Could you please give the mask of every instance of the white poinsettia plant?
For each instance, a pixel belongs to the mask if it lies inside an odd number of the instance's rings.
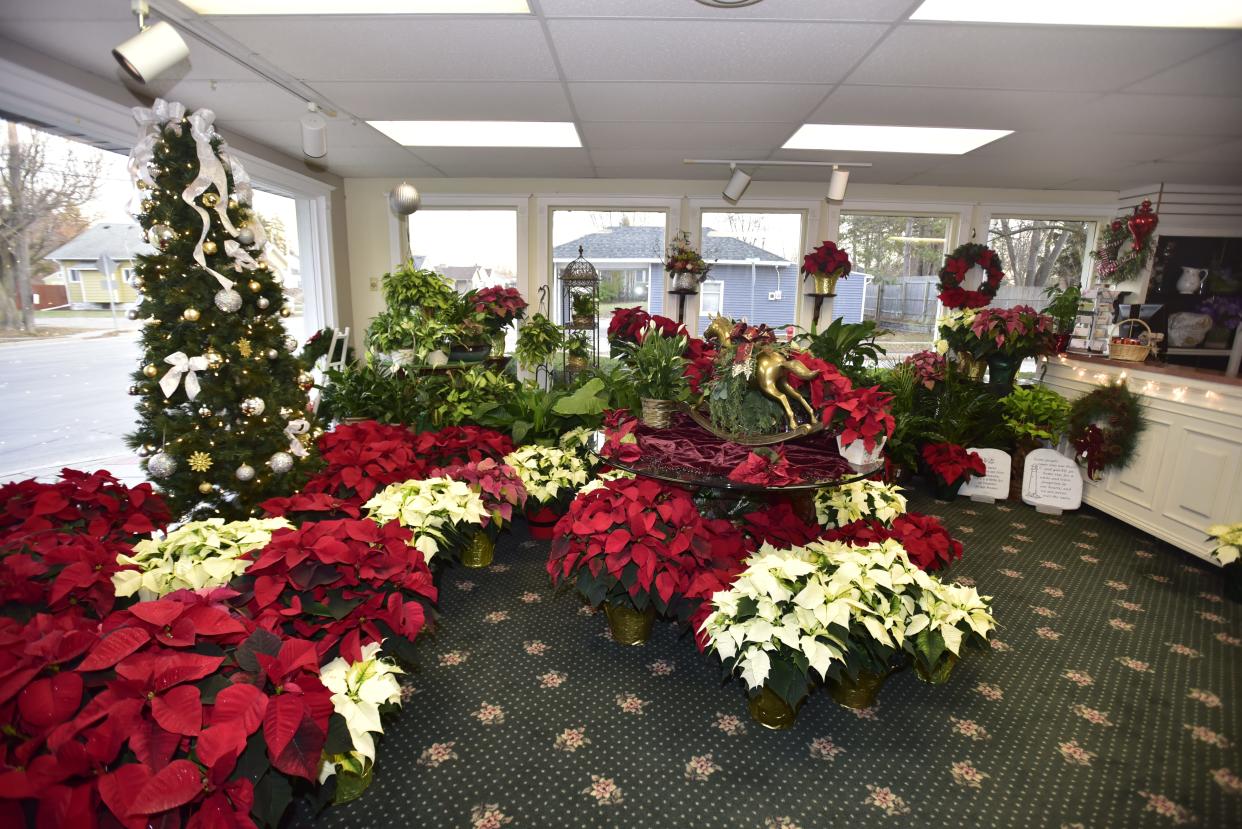
[[[1218,542],[1212,551],[1212,555],[1222,566],[1229,565],[1239,560],[1240,553],[1239,549],[1242,545],[1242,522],[1226,525],[1213,525],[1207,529],[1207,533]]]
[[[371,519],[383,524],[394,520],[412,531],[411,545],[422,552],[428,565],[438,555],[459,548],[470,530],[483,527],[487,522],[489,514],[481,495],[465,482],[441,477],[433,477],[420,480],[411,480],[391,485],[377,493],[363,505]]]
[[[887,525],[896,517],[907,512],[906,499],[901,493],[900,487],[873,480],[864,479],[841,486],[818,489],[815,498],[816,516],[821,525],[839,527],[863,519],[875,518]]]
[[[561,435],[558,441],[558,448],[576,455],[589,467],[593,466],[597,461],[596,457],[589,452],[588,448],[595,430],[585,427],[577,427]]]
[[[528,499],[540,505],[546,506],[562,501],[567,501],[577,490],[588,482],[590,474],[582,460],[574,453],[557,448],[537,445],[530,445],[519,448],[505,457],[504,462],[514,469],[526,488]]]
[[[911,639],[918,631],[949,623],[956,627],[963,620],[933,605],[930,609],[939,615],[920,609],[923,596],[944,586],[911,563],[900,543],[890,540],[861,547],[821,540],[804,546],[780,551],[766,545],[747,561],[747,567],[728,589],[712,596],[713,611],[701,626],[709,645],[754,689],[765,685],[794,706],[806,692],[814,671],[822,678],[858,675],[859,671],[885,672],[900,652],[911,648]],[[946,602],[957,601],[967,622],[983,625],[983,618],[965,593],[949,592]],[[970,590],[976,603],[983,600]]]
[[[928,674],[934,674],[945,661],[959,658],[964,644],[983,646],[996,624],[991,612],[990,597],[980,596],[975,588],[963,585],[943,583],[932,577],[929,585],[918,598],[916,611],[906,626],[906,649]]]
[[[352,741],[355,758],[375,763],[376,753],[373,734],[382,733],[381,706],[401,704],[401,689],[397,676],[404,673],[400,668],[379,656],[380,643],[371,643],[361,649],[361,661],[350,663],[340,656],[321,667],[320,681],[332,694],[331,699],[334,709],[344,720]],[[339,763],[330,758],[322,767],[320,779],[321,784],[346,761]]]
[[[970,308],[960,308],[951,310],[937,320],[937,327],[941,334],[940,338],[935,341],[935,348],[938,354],[945,355],[950,349],[949,337],[961,329],[969,329],[973,322],[979,310]]]
[[[221,517],[185,523],[162,536],[155,536],[135,544],[132,555],[118,554],[117,563],[137,567],[116,572],[112,577],[117,597],[128,597],[137,594],[142,601],[154,600],[181,589],[200,590],[221,587],[245,572],[251,561],[247,554],[268,544],[275,531],[293,527],[284,517],[227,522]]]
[[[595,477],[579,490],[577,494],[581,496],[589,493],[601,488],[607,483],[611,481],[626,479],[632,479],[636,476],[631,472],[624,470],[612,468],[602,472],[596,473]]]

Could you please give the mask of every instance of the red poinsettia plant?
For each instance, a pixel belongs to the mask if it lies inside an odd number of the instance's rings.
[[[825,536],[828,540],[841,541],[860,546],[892,539],[898,541],[906,551],[911,562],[924,571],[933,572],[944,568],[962,556],[963,546],[960,541],[955,540],[939,520],[933,516],[910,512],[895,517],[889,527],[876,519],[866,519],[848,524],[828,532]]]
[[[358,504],[342,500],[326,493],[299,493],[286,497],[271,498],[259,504],[260,508],[270,517],[284,517],[297,526],[309,521],[329,520],[347,518],[358,518],[361,514],[361,509]]]
[[[112,575],[124,568],[116,562],[119,555],[132,553],[132,547],[115,540],[98,540],[82,533],[46,532],[25,536],[26,543],[0,556],[0,612],[24,619],[39,611],[58,612],[87,610],[98,620],[111,612],[117,601]]]
[[[513,519],[514,510],[522,511],[525,507],[527,499],[526,489],[521,479],[511,467],[492,458],[486,458],[480,461],[450,466],[432,471],[431,477],[444,477],[464,482],[480,495],[488,514],[483,527],[493,534]]]
[[[470,298],[475,313],[484,316],[484,325],[497,331],[524,317],[528,304],[516,288],[493,286],[474,291]]]
[[[952,485],[960,480],[964,482],[975,476],[986,475],[986,464],[977,452],[969,452],[959,445],[948,443],[925,444],[921,452],[922,458],[928,470],[947,485]]]
[[[636,432],[639,422],[627,409],[614,409],[604,412],[604,421],[605,441],[599,453],[604,457],[622,463],[632,463],[641,459],[642,453]]]
[[[749,452],[746,458],[729,473],[728,479],[737,483],[741,483],[765,486],[785,486],[801,482],[801,477],[789,461],[783,449],[779,446],[776,448],[758,447]]]
[[[403,426],[381,424],[374,421],[364,421],[359,423],[339,425],[319,438],[318,445],[324,468],[304,485],[302,492],[308,494],[326,494],[356,506],[363,504],[376,492],[389,484],[421,477],[427,468],[426,463],[414,450],[412,433]]]
[[[718,356],[718,351],[705,341],[699,338],[688,338],[686,348],[683,356],[687,359],[683,373],[692,394],[697,395],[701,394],[706,384],[712,379],[715,363]]]
[[[835,274],[840,278],[848,277],[853,267],[847,252],[832,241],[826,241],[805,256],[802,269],[805,276],[831,276]]]
[[[741,558],[740,536],[733,545],[722,545],[714,524],[705,523],[689,493],[650,479],[612,480],[595,490],[578,496],[558,523],[546,568],[555,585],[572,581],[591,604],[608,603],[642,611],[653,606],[659,613],[666,613],[674,599],[684,595],[695,575],[718,566],[723,559]]]
[[[383,641],[385,651],[409,659],[413,641],[432,615],[432,606],[439,597],[423,555],[410,545],[412,533],[395,521],[381,525],[373,521],[347,519],[309,523],[297,530],[278,531],[234,585],[242,591],[245,609],[260,627],[313,641],[323,662],[339,653],[349,662],[360,661],[362,643]]]
[[[820,417],[827,423],[831,417],[836,403],[853,390],[852,382],[839,371],[836,366],[805,351],[795,351],[789,356],[815,372],[815,376],[808,380],[804,380],[790,373],[785,378],[793,388],[803,394],[815,411],[820,413]]]
[[[876,387],[858,388],[846,392],[836,399],[831,407],[825,414],[825,421],[838,427],[841,446],[847,446],[861,439],[867,452],[871,452],[883,438],[890,437],[895,429],[895,420],[891,413],[892,395]]]
[[[428,472],[414,477],[425,478],[432,468],[477,462],[490,458],[500,461],[514,450],[513,440],[507,435],[487,428],[475,426],[450,426],[437,431],[417,433],[412,436],[412,449],[423,461]]]
[[[684,326],[669,318],[659,315],[652,315],[640,306],[630,308],[622,308],[614,309],[607,333],[609,341],[614,344],[621,343],[637,344],[649,327],[663,337],[675,337],[687,333]]]
[[[52,532],[81,532],[99,539],[131,543],[138,538],[165,527],[172,517],[165,500],[155,493],[148,482],[129,488],[105,470],[89,473],[65,468],[56,483],[44,483],[33,480],[24,480],[0,486],[0,550],[14,549],[28,543],[36,534]]]

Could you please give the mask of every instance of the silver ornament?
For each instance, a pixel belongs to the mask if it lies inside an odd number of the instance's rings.
[[[136,309],[131,309],[126,312],[127,319],[132,321],[139,319],[139,311]]]
[[[235,475],[238,480],[245,482],[247,482],[253,479],[255,475],[255,471],[253,467],[243,463],[235,471]]]
[[[266,357],[270,360],[276,360],[279,356],[279,352],[275,349],[268,349],[266,353]]]
[[[407,216],[417,211],[421,205],[421,197],[418,191],[412,184],[404,181],[389,193],[389,202],[391,210],[396,214],[402,216]]]
[[[270,305],[270,300],[265,297],[259,297],[256,301],[257,307],[261,309],[267,309]]]
[[[155,224],[147,231],[147,237],[149,242],[161,250],[166,248],[176,237],[176,233],[170,226],[163,224]]]
[[[148,472],[153,478],[162,479],[169,477],[176,471],[177,463],[173,457],[162,451],[160,451],[148,460]]]
[[[144,446],[140,446],[135,450],[138,457],[142,458],[146,458],[150,455],[150,451]]]
[[[277,452],[271,456],[267,464],[274,473],[279,475],[287,472],[293,467],[293,458],[288,452]]]
[[[254,244],[255,238],[253,231],[248,227],[243,227],[239,229],[236,238],[241,245],[248,247]]]
[[[223,312],[228,313],[232,313],[237,311],[242,307],[243,301],[241,294],[235,290],[231,289],[223,289],[217,292],[214,297],[214,302],[217,308]]]
[[[198,409],[198,415],[203,418],[207,418],[212,415],[212,411],[208,407],[204,406]]]
[[[283,341],[284,346],[286,350],[292,353],[297,351],[299,344],[298,340],[291,336],[286,336]]]
[[[265,411],[265,403],[261,397],[252,397],[243,400],[240,405],[240,411],[245,416],[259,416]]]

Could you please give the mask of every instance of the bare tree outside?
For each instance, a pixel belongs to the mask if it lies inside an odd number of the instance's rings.
[[[6,141],[0,147],[0,329],[18,329],[34,334],[33,280],[43,257],[61,244],[84,230],[89,223],[82,215],[82,209],[94,196],[98,188],[102,166],[100,160],[86,158],[84,154],[66,148],[56,159],[49,151],[48,137],[41,132],[10,122],[5,122]]]
[[[894,281],[903,277],[936,275],[942,266],[951,222],[944,217],[855,214],[843,213],[841,218],[838,242],[849,252],[854,270],[873,276],[878,281]]]
[[[989,228],[989,245],[999,253],[1007,276],[1006,283],[1021,287],[1044,287],[1059,281],[1068,285],[1078,285],[1081,278],[1090,222],[1085,221],[1007,217],[996,217],[991,220]]]

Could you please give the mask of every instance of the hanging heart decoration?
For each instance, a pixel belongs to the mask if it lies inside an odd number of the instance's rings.
[[[1128,220],[1127,225],[1133,237],[1132,250],[1139,251],[1143,249],[1147,240],[1158,224],[1158,216],[1153,210],[1150,200],[1144,200]]]

